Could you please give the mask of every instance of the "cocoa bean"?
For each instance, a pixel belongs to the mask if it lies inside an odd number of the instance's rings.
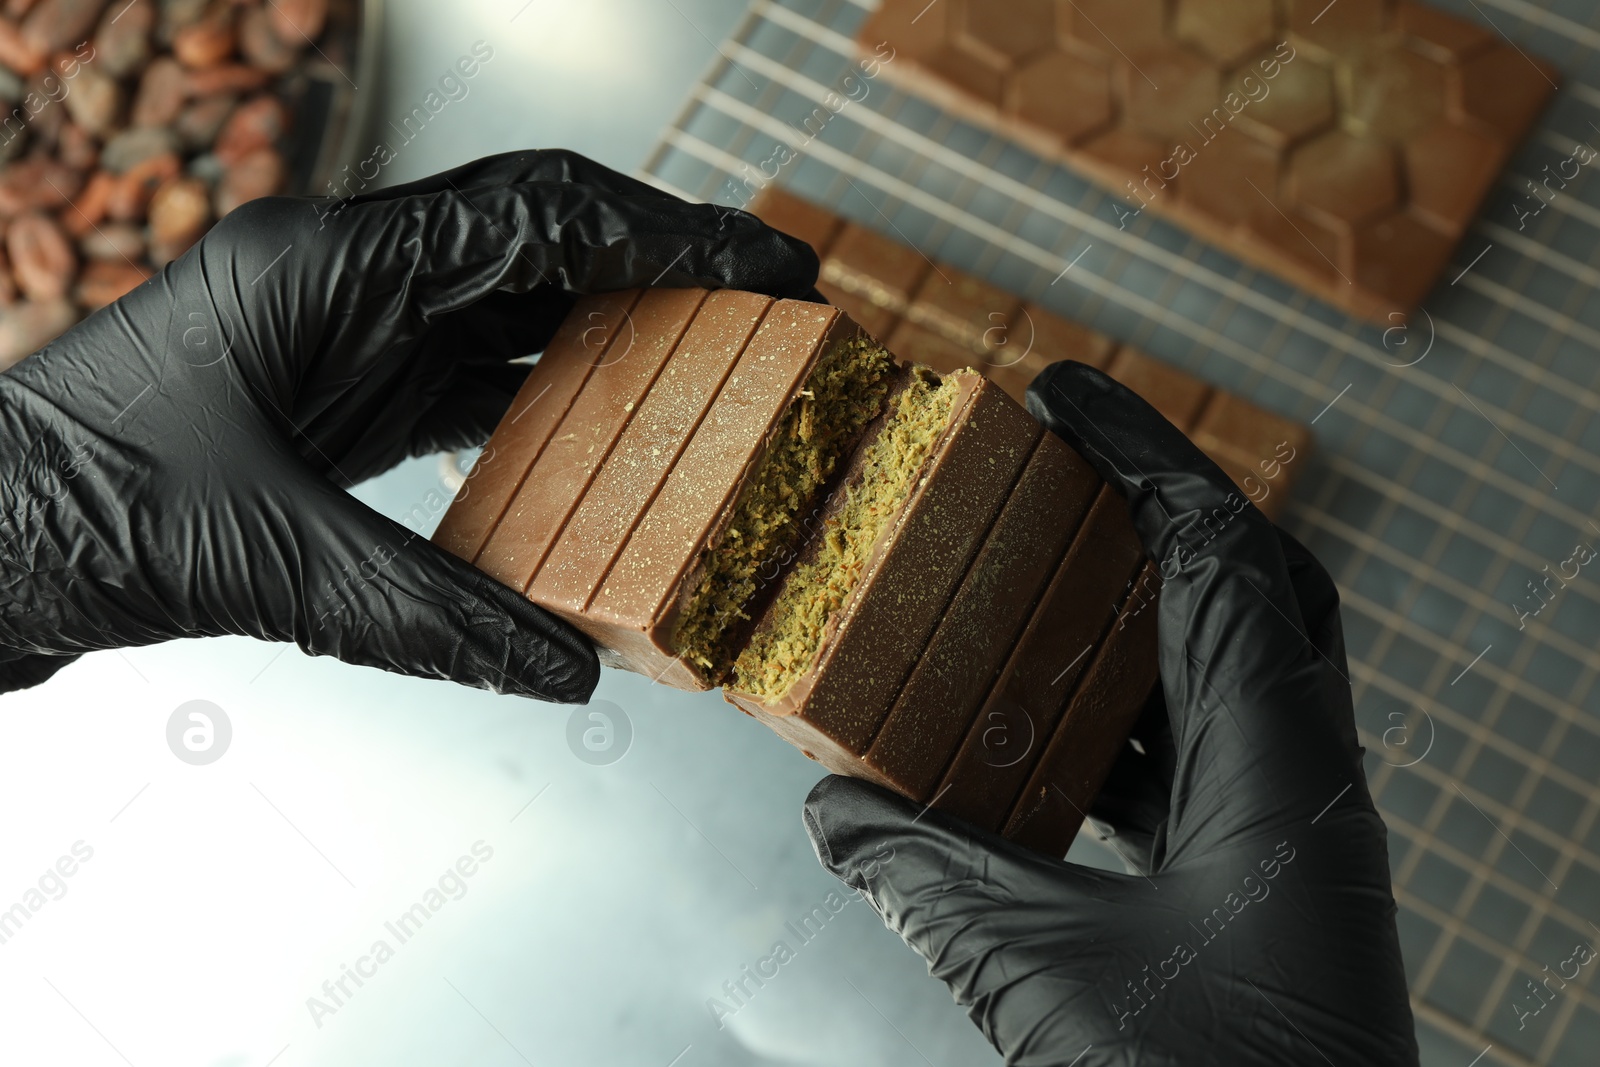
[[[117,183],[117,176],[105,171],[96,171],[88,180],[82,191],[60,215],[63,227],[70,235],[81,238],[90,232],[105,219],[110,199]]]
[[[90,260],[107,260],[136,263],[144,257],[146,246],[142,228],[130,223],[106,222],[80,237],[78,247],[83,256]]]
[[[21,28],[24,38],[41,50],[47,53],[70,48],[86,40],[106,7],[107,0],[39,0],[23,20]]]
[[[235,10],[230,4],[214,4],[200,20],[177,31],[172,42],[173,53],[185,66],[198,69],[218,65],[233,55],[236,44]]]
[[[272,73],[259,68],[238,64],[224,64],[204,69],[188,71],[187,86],[189,95],[196,98],[225,93],[250,93],[262,88],[272,79]]]
[[[48,68],[28,81],[21,107],[35,142],[42,142],[52,146],[68,116],[66,110],[61,104],[70,91],[72,85]]]
[[[111,218],[121,221],[138,221],[144,218],[151,199],[158,188],[181,171],[181,162],[175,154],[167,153],[144,160],[130,168],[119,178],[108,202],[107,213]]]
[[[9,19],[0,19],[0,63],[22,77],[29,77],[44,69],[50,50],[37,47],[22,34],[16,22]]]
[[[213,143],[236,104],[237,99],[229,94],[206,97],[188,104],[179,115],[173,126],[185,150],[196,151]]]
[[[10,269],[9,261],[4,254],[3,247],[0,247],[0,308],[8,308],[15,304],[18,298],[18,290]]]
[[[170,248],[178,247],[180,251],[192,245],[211,225],[210,190],[204,182],[191,177],[179,177],[163,184],[153,196],[149,210],[150,243]]]
[[[262,7],[248,7],[241,13],[237,30],[239,51],[251,65],[276,74],[287,72],[293,65],[306,41],[299,38],[292,42],[285,42],[273,27],[269,9]]]
[[[11,262],[13,276],[22,292],[31,300],[50,301],[65,295],[76,272],[76,257],[71,243],[56,222],[48,216],[35,213],[22,215],[11,222],[6,232],[6,250]]]
[[[108,73],[119,78],[128,76],[140,70],[150,60],[152,49],[150,39],[156,16],[155,5],[148,0],[143,0],[129,5],[119,1],[105,13],[94,38],[95,62]]]
[[[160,15],[157,35],[161,44],[170,44],[181,29],[197,21],[203,16],[208,0],[160,0]]]
[[[72,121],[94,135],[103,138],[109,135],[120,118],[124,104],[123,90],[115,78],[95,67],[86,66],[77,73],[63,102]]]
[[[84,171],[92,170],[98,162],[99,145],[95,138],[85,129],[73,123],[68,123],[63,129],[58,139],[57,154],[63,164],[75,170]]]
[[[273,148],[262,148],[248,155],[227,169],[215,195],[216,213],[219,219],[241,204],[259,197],[275,194],[281,189],[286,173],[286,167],[282,156]]]
[[[276,96],[263,95],[252,99],[241,105],[229,118],[216,139],[214,153],[225,166],[230,166],[256,150],[277,144],[285,134],[289,119],[287,108]]]
[[[160,127],[170,125],[176,118],[187,98],[189,85],[183,66],[174,59],[164,56],[155,60],[145,69],[131,114],[131,124],[136,127]]]
[[[66,203],[81,190],[84,179],[81,173],[48,156],[32,155],[0,170],[0,217],[7,217],[35,210],[52,210]]]
[[[43,347],[78,321],[80,314],[75,306],[65,298],[45,302],[21,301],[0,314],[0,370],[4,370]]]
[[[178,135],[170,129],[164,127],[124,130],[107,142],[103,150],[101,159],[103,167],[116,173],[122,173],[145,159],[154,156],[178,151],[180,145]]]
[[[75,286],[73,292],[75,302],[88,310],[96,310],[113,302],[139,286],[154,273],[148,268],[127,263],[99,260],[86,265]]]
[[[328,12],[328,0],[273,0],[268,9],[274,29],[285,43],[298,46],[308,41],[314,41],[321,32]]]

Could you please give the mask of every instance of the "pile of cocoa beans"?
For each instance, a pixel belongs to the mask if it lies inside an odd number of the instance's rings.
[[[301,63],[327,22],[328,0],[0,0],[0,371],[43,346],[88,313],[123,296],[195,243],[222,216],[247,200],[281,191],[287,174],[282,148],[291,114],[276,88]]]

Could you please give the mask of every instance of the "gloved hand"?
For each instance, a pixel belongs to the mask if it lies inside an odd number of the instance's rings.
[[[577,632],[415,533],[368,509],[342,491],[406,458],[484,442],[529,370],[507,361],[542,350],[578,293],[647,285],[737,287],[793,298],[810,294],[819,268],[813,251],[742,213],[684,202],[566,151],[531,151],[492,157],[411,184],[347,200],[263,198],[229,213],[199,244],[138,289],[87,319],[0,378],[0,692],[38,683],[85,651],[205,635],[244,634],[387,670],[557,701],[586,701],[599,676],[594,651]]]
[[[858,781],[830,776],[806,802],[804,820],[823,866],[865,894],[888,926],[920,953],[1011,1066],[1332,1065],[1339,1067],[1416,1064],[1418,1056],[1395,922],[1383,824],[1373,806],[1362,773],[1335,586],[1311,554],[1247,504],[1222,472],[1147,404],[1102,374],[1078,363],[1059,363],[1043,371],[1029,390],[1029,410],[1088,459],[1108,482],[1124,493],[1150,557],[1163,563],[1159,608],[1160,665],[1173,759],[1129,751],[1101,799],[1136,873],[1110,874],[1047,858]]]

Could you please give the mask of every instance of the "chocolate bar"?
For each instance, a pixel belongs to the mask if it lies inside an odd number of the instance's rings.
[[[886,0],[864,24],[857,41],[869,52],[887,42],[896,52],[883,74],[945,108],[1075,167],[1119,197],[1121,223],[1148,208],[1355,315],[1388,325],[1415,308],[1434,284],[1498,173],[1556,89],[1557,70],[1478,25],[1418,4],[1312,0],[1251,4],[1216,1],[1163,5],[1114,0],[1010,4],[1001,12],[972,0]]]
[[[849,280],[852,290],[824,281],[821,291],[901,357],[948,373],[972,365],[1022,404],[1031,381],[1049,364],[1069,358],[1100,368],[1145,398],[1210,456],[1266,515],[1280,516],[1291,488],[1303,471],[1312,445],[1310,430],[1033,303],[1021,304],[998,289],[944,264],[930,264],[918,254],[855,224],[825,224],[823,209],[771,185],[751,204],[751,211],[781,229],[785,221],[831,244],[814,244],[827,276]]]
[[[924,802],[943,775],[991,802],[976,817],[992,829],[1010,826],[1050,848],[1076,827],[1045,827],[1055,816],[1015,807],[1023,775],[1095,781],[1104,768],[1075,768],[1071,752],[1092,752],[1110,766],[1103,738],[1119,721],[1077,709],[1078,671],[1062,671],[1053,656],[1064,635],[1098,637],[1127,592],[1123,558],[1143,558],[1123,504],[1070,448],[1040,427],[1002,387],[975,371],[900,364],[837,308],[746,293],[666,290],[580,299],[493,437],[437,540],[580,628],[599,645],[603,660],[691,690],[722,686],[725,697],[833,770],[874,780]],[[978,711],[1039,672],[1049,669],[1065,712],[1026,757],[1001,768],[963,766]],[[931,335],[960,349],[989,295],[970,285]],[[1083,691],[1099,706],[1113,683],[1141,702],[1156,676],[1124,672]],[[1080,721],[1100,732],[1077,741]],[[1036,766],[1047,753],[1059,753],[1046,772]]]

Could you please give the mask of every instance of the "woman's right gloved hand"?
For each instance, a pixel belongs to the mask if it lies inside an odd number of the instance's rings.
[[[1314,557],[1241,498],[1222,471],[1145,402],[1098,371],[1074,362],[1044,370],[1029,391],[1029,409],[1126,495],[1147,552],[1162,564],[1159,628],[1161,678],[1170,738],[1147,742],[1150,758],[1125,757],[1093,815],[1111,825],[1137,871],[1116,875],[1048,858],[859,781],[829,776],[805,804],[804,819],[822,865],[865,895],[888,926],[917,951],[1013,1067],[1321,1067],[1411,1067],[1418,1059],[1390,885],[1385,829],[1371,801],[1361,769],[1335,585]]]

